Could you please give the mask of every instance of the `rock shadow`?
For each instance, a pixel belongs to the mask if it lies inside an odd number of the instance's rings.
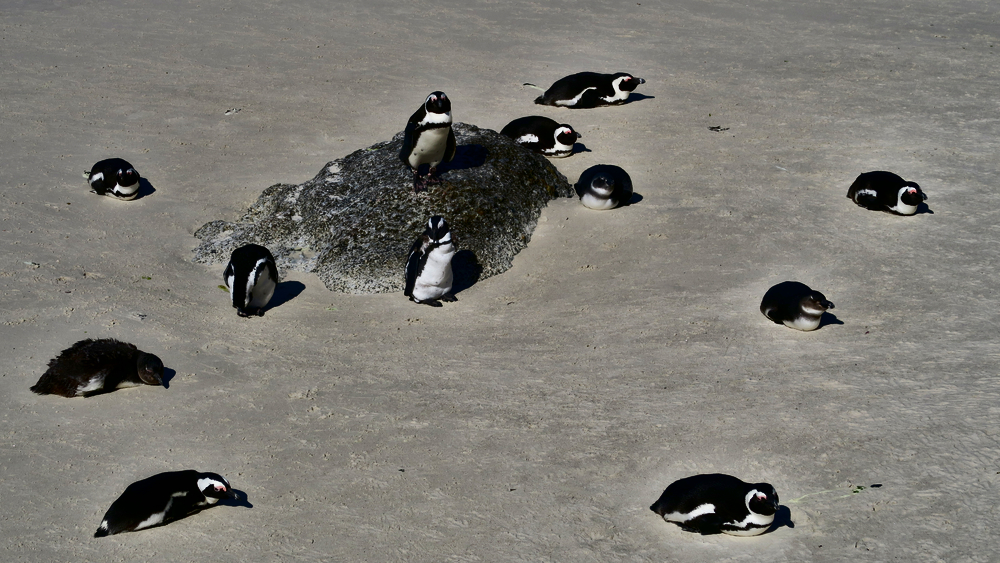
[[[265,313],[290,301],[303,292],[306,286],[302,283],[297,281],[286,281],[278,283],[270,301],[264,311]]]
[[[460,170],[480,167],[484,164],[489,155],[489,151],[483,145],[477,144],[470,144],[457,146],[455,155],[451,162],[441,164],[436,168],[439,175],[451,170]]]

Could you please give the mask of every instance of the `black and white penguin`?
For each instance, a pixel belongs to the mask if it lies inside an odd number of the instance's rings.
[[[788,327],[804,331],[811,331],[819,327],[823,313],[835,307],[833,303],[827,300],[823,294],[813,290],[803,283],[792,281],[785,281],[770,288],[765,294],[760,305],[761,312],[769,319],[777,324],[783,324]]]
[[[278,283],[278,271],[272,254],[267,248],[254,244],[248,244],[235,249],[224,272],[224,279],[231,296],[233,306],[240,317],[248,317],[252,315],[263,316],[265,307],[271,299]]]
[[[222,499],[237,498],[228,481],[217,473],[202,473],[195,470],[186,470],[157,474],[129,485],[121,495],[109,508],[93,537],[101,537],[126,532],[136,531],[168,523],[180,519],[214,505]]]
[[[906,216],[915,214],[920,203],[926,200],[927,196],[916,183],[907,181],[893,173],[885,171],[874,171],[860,174],[849,189],[847,197],[853,200],[857,205],[867,209],[887,212]]]
[[[84,171],[83,175],[87,179],[92,191],[100,195],[106,195],[123,200],[131,200],[137,197],[140,185],[140,176],[133,166],[128,162],[119,158],[112,158],[97,162],[89,172]]]
[[[601,164],[590,167],[583,172],[575,187],[582,204],[590,209],[601,210],[612,209],[628,202],[634,194],[631,179],[627,172],[618,166]]]
[[[591,72],[581,72],[559,79],[542,95],[535,99],[535,104],[583,109],[611,105],[618,105],[626,102],[631,92],[635,90],[637,86],[645,83],[644,79],[634,77],[627,73],[606,74]],[[525,85],[539,88],[533,84],[525,83]]]
[[[450,162],[454,157],[456,150],[456,139],[452,129],[451,102],[443,92],[435,91],[428,95],[424,103],[409,119],[404,132],[404,138],[400,153],[400,160],[414,171],[414,191],[419,192],[426,189],[428,185],[440,182],[436,177],[436,167],[443,162]],[[424,178],[419,175],[419,168],[424,164],[430,165],[428,173]]]
[[[440,301],[453,302],[458,300],[452,293],[453,278],[451,261],[456,253],[448,223],[441,216],[432,216],[428,222],[428,226],[420,237],[416,239],[411,248],[406,265],[404,295],[409,297],[411,301],[436,307],[442,307]]]
[[[164,367],[162,362],[157,356],[140,351],[134,345],[113,339],[85,339],[64,350],[48,363],[48,369],[30,390],[37,394],[53,394],[66,397],[89,396],[120,388],[144,385],[162,385]]]
[[[753,536],[762,534],[772,526],[778,507],[778,496],[773,486],[767,483],[748,484],[733,476],[722,474],[702,474],[681,479],[670,484],[650,509],[668,521],[676,524],[685,530],[705,535],[719,533],[740,536]]]
[[[528,149],[546,156],[560,158],[569,156],[573,153],[575,141],[582,136],[567,124],[560,124],[554,120],[541,116],[529,116],[516,119],[507,124],[499,133],[512,139],[515,143]]]

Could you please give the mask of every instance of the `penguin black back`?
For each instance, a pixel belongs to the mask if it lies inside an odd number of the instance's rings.
[[[234,250],[224,273],[224,280],[230,291],[232,304],[240,317],[255,316],[263,316],[265,307],[270,300],[278,283],[278,273],[273,254],[265,247],[254,244],[247,244]]]
[[[600,164],[591,167],[583,172],[575,187],[582,204],[589,208],[599,210],[613,209],[629,202],[633,194],[633,188],[631,178],[625,170],[617,166]]]
[[[847,197],[859,206],[871,210],[882,211],[899,215],[915,215],[920,203],[928,199],[926,195],[915,182],[906,181],[901,177],[891,172],[883,171],[873,171],[860,174],[848,190]]]
[[[630,94],[638,86],[645,83],[644,79],[635,77],[630,74],[621,72],[613,74],[606,74],[591,72],[580,72],[560,79],[535,100],[535,104],[585,109],[611,105],[618,105],[626,102]]]
[[[88,396],[124,387],[140,385],[162,385],[164,365],[157,356],[140,351],[134,345],[113,339],[85,339],[64,350],[48,363],[48,369],[30,390],[38,394],[53,394],[67,397]]]
[[[670,484],[655,503],[650,506],[650,510],[687,531],[705,534],[723,533],[741,536],[752,536],[764,533],[772,524],[779,505],[778,496],[773,486],[767,483],[750,484],[727,474],[702,474],[684,478]]]
[[[92,191],[100,195],[106,195],[125,200],[131,200],[137,197],[140,184],[140,176],[133,166],[126,160],[119,158],[113,158],[100,161],[94,164],[90,172],[84,172]]]
[[[166,524],[209,507],[226,498],[235,498],[235,493],[226,479],[215,473],[202,473],[192,469],[158,474],[131,484],[109,508],[94,535],[98,537],[139,530]]]
[[[823,294],[810,288],[801,282],[793,281],[785,281],[770,288],[765,294],[760,305],[760,310],[762,314],[774,323],[805,331],[814,330],[819,327],[824,312],[835,307]]]
[[[499,133],[514,140],[518,145],[547,156],[561,158],[573,154],[575,141],[582,136],[567,124],[561,124],[549,118],[542,116],[529,116],[512,120]]]

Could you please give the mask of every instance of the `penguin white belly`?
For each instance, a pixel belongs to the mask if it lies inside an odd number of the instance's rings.
[[[800,316],[791,321],[783,321],[784,325],[790,328],[805,331],[809,331],[814,330],[819,327],[821,317],[814,319],[804,316]]]
[[[732,526],[743,529],[730,530],[723,527],[722,532],[729,535],[740,536],[746,537],[760,535],[769,529],[774,519],[774,515],[765,516],[760,514],[750,513],[745,519],[739,522],[732,522],[726,523],[726,526]]]
[[[606,210],[615,207],[614,202],[610,199],[603,199],[596,197],[588,192],[583,194],[581,201],[583,205],[589,208],[597,210]]]
[[[413,297],[421,301],[438,299],[451,291],[453,283],[453,273],[450,262],[455,253],[454,249],[448,252],[434,251],[430,254],[422,271],[416,279],[413,290]]]
[[[269,268],[266,264],[261,267],[257,283],[253,286],[252,291],[249,293],[250,297],[249,307],[261,308],[267,305],[272,297],[276,287],[270,276]]]
[[[573,98],[568,100],[556,100],[553,105],[570,107],[576,105],[587,91],[596,89],[596,87],[589,87],[586,88]]]
[[[447,138],[451,127],[435,127],[421,132],[416,140],[415,145],[408,159],[410,166],[415,169],[421,165],[427,163],[434,167],[442,161],[447,147]]]
[[[137,195],[139,186],[139,181],[130,186],[122,186],[117,183],[111,191],[114,195],[120,199],[134,199]]]
[[[543,149],[542,152],[545,156],[556,158],[564,158],[573,154],[573,146],[560,143],[557,142],[551,149]]]

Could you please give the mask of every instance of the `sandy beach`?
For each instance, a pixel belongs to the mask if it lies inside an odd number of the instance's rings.
[[[0,558],[4,561],[343,561],[347,562],[896,561],[988,562],[996,559],[1000,488],[1000,298],[995,273],[1000,257],[1000,115],[1000,5],[986,1],[776,2],[424,1],[207,2],[0,0]],[[193,262],[194,231],[212,219],[235,220],[270,184],[306,182],[331,160],[392,137],[434,89],[449,94],[455,120],[497,130],[516,117],[540,114],[574,126],[586,150],[552,163],[573,183],[592,164],[616,164],[630,172],[639,202],[601,213],[568,198],[551,201],[509,272],[480,281],[439,310],[410,303],[402,294],[352,295],[331,292],[312,274],[283,270],[282,279],[305,287],[257,319],[238,318],[221,285],[223,267]],[[671,481],[713,471],[774,484],[782,501],[778,527],[760,537],[699,536],[662,521],[647,508]],[[247,498],[243,506],[218,506],[164,527],[93,539],[102,515],[130,482],[180,468],[218,472]],[[120,338],[163,358],[170,386],[126,389],[81,400],[29,392],[53,356],[83,338]],[[575,111],[534,105],[532,88],[578,71],[629,72],[646,80],[630,104]],[[804,282],[836,302],[836,321],[810,333],[773,325],[757,309],[764,291],[785,279]],[[929,209],[910,218],[866,211],[844,197],[855,176],[886,169],[921,184]],[[151,188],[136,201],[122,202],[90,193],[80,173],[100,159],[118,156],[132,162]]]

